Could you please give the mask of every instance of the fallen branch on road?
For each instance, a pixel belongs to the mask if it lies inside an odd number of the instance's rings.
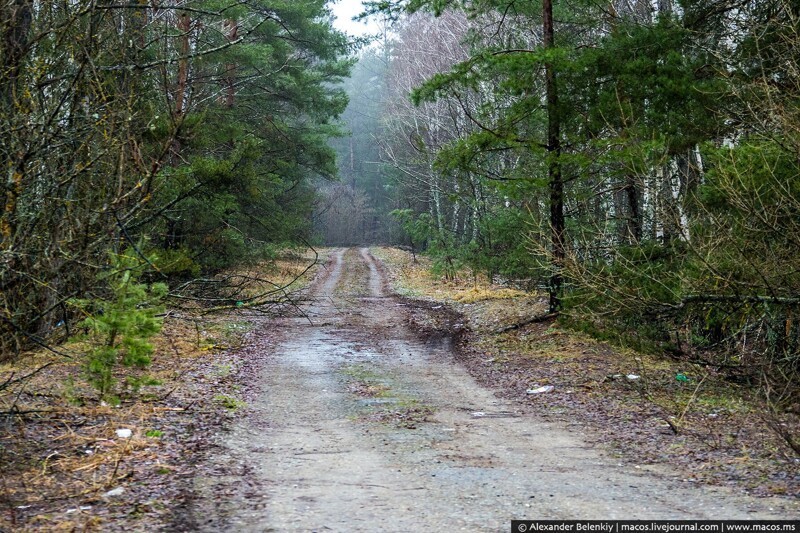
[[[513,324],[493,331],[494,334],[500,334],[515,330],[534,323],[540,323],[548,321],[557,318],[560,314],[557,312],[553,312],[535,316],[518,323]]]

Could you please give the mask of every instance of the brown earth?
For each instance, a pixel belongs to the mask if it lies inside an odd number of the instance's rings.
[[[597,447],[597,438],[586,439],[585,422],[547,419],[531,408],[528,398],[508,398],[503,384],[481,370],[481,364],[453,349],[451,331],[466,329],[460,316],[435,303],[391,297],[384,270],[366,249],[335,250],[327,268],[311,288],[315,302],[306,309],[306,317],[281,319],[251,336],[243,352],[258,361],[256,385],[247,393],[248,412],[216,439],[217,450],[201,466],[195,481],[195,496],[173,525],[185,531],[438,531],[443,530],[506,531],[512,518],[562,519],[593,518],[661,519],[786,518],[797,516],[797,500],[747,497],[725,488],[689,482],[669,467],[648,465],[630,457],[617,457]],[[463,362],[480,376],[476,381]],[[427,334],[408,323],[425,326]]]
[[[715,387],[704,397],[711,378],[644,355],[618,350],[545,322],[498,335],[495,331],[539,312],[539,298],[509,289],[433,281],[399,251],[380,250],[381,262],[366,249],[334,250],[307,293],[309,302],[281,319],[245,312],[188,320],[179,313],[168,317],[151,372],[163,382],[115,407],[98,405],[88,390],[67,379],[79,375],[79,363],[39,354],[24,365],[1,369],[0,382],[57,360],[31,379],[0,394],[5,413],[0,430],[0,530],[331,531],[507,530],[511,518],[629,518],[795,518],[798,512],[797,485],[797,464],[763,423],[739,424],[749,416],[745,404]],[[527,395],[526,390],[552,384],[552,392]],[[781,494],[785,497],[754,498],[741,493],[748,489],[758,494]],[[686,372],[693,381],[676,385],[675,371]],[[116,429],[131,429],[132,438],[118,438]],[[395,289],[411,292],[412,299],[394,295]]]
[[[247,381],[248,362],[239,348],[247,331],[268,327],[269,317],[253,310],[237,310],[209,315],[197,312],[171,310],[165,318],[162,333],[154,340],[153,364],[143,372],[160,381],[160,385],[143,387],[138,393],[122,390],[120,406],[103,405],[82,377],[83,345],[70,341],[55,348],[60,354],[44,351],[27,355],[14,362],[0,365],[0,531],[144,531],[169,530],[177,511],[191,491],[197,463],[210,452],[211,438],[242,412],[241,383]],[[266,277],[283,286],[302,274],[314,257],[290,256],[250,272],[243,270],[232,274],[253,279]],[[116,376],[120,383],[137,372],[121,367]],[[257,293],[273,286],[267,282],[265,288],[254,282],[246,288]],[[130,430],[131,437],[120,437],[116,430]]]
[[[507,331],[502,331],[533,316],[547,315],[547,299],[464,278],[444,283],[429,275],[427,265],[413,263],[410,255],[395,249],[378,249],[396,288],[419,299],[421,310],[410,317],[416,328],[446,331],[456,326],[465,330],[456,356],[475,378],[502,397],[518,401],[543,418],[581,428],[587,441],[602,446],[609,453],[643,465],[669,467],[672,475],[687,482],[727,486],[746,493],[761,496],[784,495],[793,498],[800,497],[800,459],[779,433],[800,436],[800,417],[790,412],[777,414],[766,408],[762,399],[718,369],[616,347],[560,326],[553,318]],[[527,395],[527,391],[543,386],[553,386],[552,392]],[[676,376],[684,376],[689,381],[679,381]]]

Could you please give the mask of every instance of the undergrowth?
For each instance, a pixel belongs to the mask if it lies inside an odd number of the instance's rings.
[[[722,366],[681,354],[662,343],[654,342],[649,331],[634,328],[618,330],[571,312],[554,319],[507,330],[508,325],[525,324],[525,319],[546,313],[546,299],[539,295],[508,291],[506,287],[485,283],[477,289],[470,276],[456,276],[449,281],[436,277],[424,257],[416,264],[404,251],[382,248],[374,253],[385,261],[395,286],[414,293],[416,298],[445,303],[464,315],[472,332],[463,356],[478,375],[487,375],[488,384],[505,394],[536,405],[538,410],[571,420],[584,418],[603,438],[603,442],[614,444],[638,461],[669,463],[690,472],[690,477],[716,483],[733,483],[761,494],[786,494],[800,490],[800,465],[793,449],[800,422],[791,405],[779,409],[760,395],[754,383]],[[552,392],[530,395],[525,392],[543,385],[555,386]]]

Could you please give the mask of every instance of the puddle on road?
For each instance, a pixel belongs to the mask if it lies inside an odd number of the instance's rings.
[[[378,406],[387,405],[395,405],[402,401],[398,398],[384,398],[362,398],[358,400],[358,403],[365,406],[369,406],[380,405]]]
[[[303,334],[284,342],[273,357],[278,363],[288,366],[296,366],[303,369],[329,372],[331,368],[363,359],[367,360],[384,357],[384,354],[377,351],[366,349],[363,345],[343,339],[339,330],[330,331],[323,328],[312,328],[304,330]]]

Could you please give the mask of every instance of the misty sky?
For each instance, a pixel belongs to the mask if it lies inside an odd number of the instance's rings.
[[[364,11],[361,0],[332,0],[331,4],[331,8],[336,18],[335,25],[338,29],[343,30],[352,35],[362,35],[368,33],[378,33],[378,26],[372,21],[368,24],[361,22],[355,22],[350,19]]]

